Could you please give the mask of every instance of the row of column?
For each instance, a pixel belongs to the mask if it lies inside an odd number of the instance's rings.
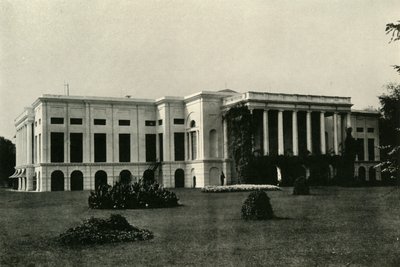
[[[299,153],[298,140],[298,135],[297,110],[292,110],[292,137],[293,153],[296,157]],[[284,155],[284,143],[283,120],[283,110],[278,110],[278,155]],[[263,135],[264,139],[263,142],[264,154],[267,155],[269,154],[269,142],[268,119],[268,110],[264,110],[263,115]],[[321,154],[326,154],[325,126],[325,111],[320,111],[320,146]],[[311,111],[306,111],[306,134],[307,150],[312,153],[312,134],[311,115]],[[334,128],[333,132],[334,138],[334,153],[337,155],[339,152],[338,143],[338,129],[337,125],[338,119],[338,113],[334,111],[333,116],[333,122]],[[347,127],[351,127],[350,113],[346,113],[346,119]]]

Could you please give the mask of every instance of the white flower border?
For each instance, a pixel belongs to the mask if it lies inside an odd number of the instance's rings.
[[[201,189],[202,192],[209,193],[233,192],[237,192],[252,191],[256,190],[277,191],[281,191],[281,188],[277,186],[273,185],[265,184],[261,185],[253,184],[237,184],[239,185],[235,185],[215,186],[206,186]]]

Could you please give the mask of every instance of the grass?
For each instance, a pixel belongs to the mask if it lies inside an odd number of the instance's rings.
[[[0,190],[0,266],[32,265],[41,266],[68,266],[155,265],[166,266],[170,265],[235,266],[251,265],[294,266],[330,265],[335,266],[353,265],[358,266],[400,266],[400,190],[387,194],[394,189],[389,187],[361,188],[320,187],[311,189],[312,196],[291,196],[292,188],[285,188],[281,191],[268,192],[275,214],[281,218],[268,221],[244,221],[240,219],[241,204],[249,193],[243,192],[220,194],[205,194],[195,189],[172,190],[181,198],[182,207],[162,209],[109,211],[105,210],[89,210],[87,204],[88,192],[20,193]],[[155,236],[153,240],[139,242],[92,246],[80,248],[66,248],[58,244],[55,239],[60,233],[91,216],[106,218],[112,213],[119,213],[125,216],[132,225],[152,231]]]

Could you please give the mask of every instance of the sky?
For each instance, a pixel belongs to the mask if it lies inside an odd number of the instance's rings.
[[[253,91],[284,93],[346,96],[351,97],[354,108],[379,107],[377,96],[385,92],[384,85],[390,82],[400,82],[400,77],[390,66],[400,63],[400,42],[389,43],[390,38],[385,33],[385,24],[400,20],[400,0],[343,0],[319,1],[311,0],[215,1],[208,0],[154,1],[150,0],[90,1],[58,0],[38,1],[0,0],[0,135],[12,140],[15,133],[14,120],[23,110],[43,94],[64,94],[64,82],[69,83],[70,95],[107,96],[122,97],[128,94],[135,98],[156,98],[164,96],[184,96],[203,90],[219,90],[227,88],[240,92]]]

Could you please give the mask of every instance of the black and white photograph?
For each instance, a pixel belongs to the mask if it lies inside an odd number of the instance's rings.
[[[31,0],[0,0],[0,266],[381,266],[400,266],[400,1],[392,0],[217,0]]]

